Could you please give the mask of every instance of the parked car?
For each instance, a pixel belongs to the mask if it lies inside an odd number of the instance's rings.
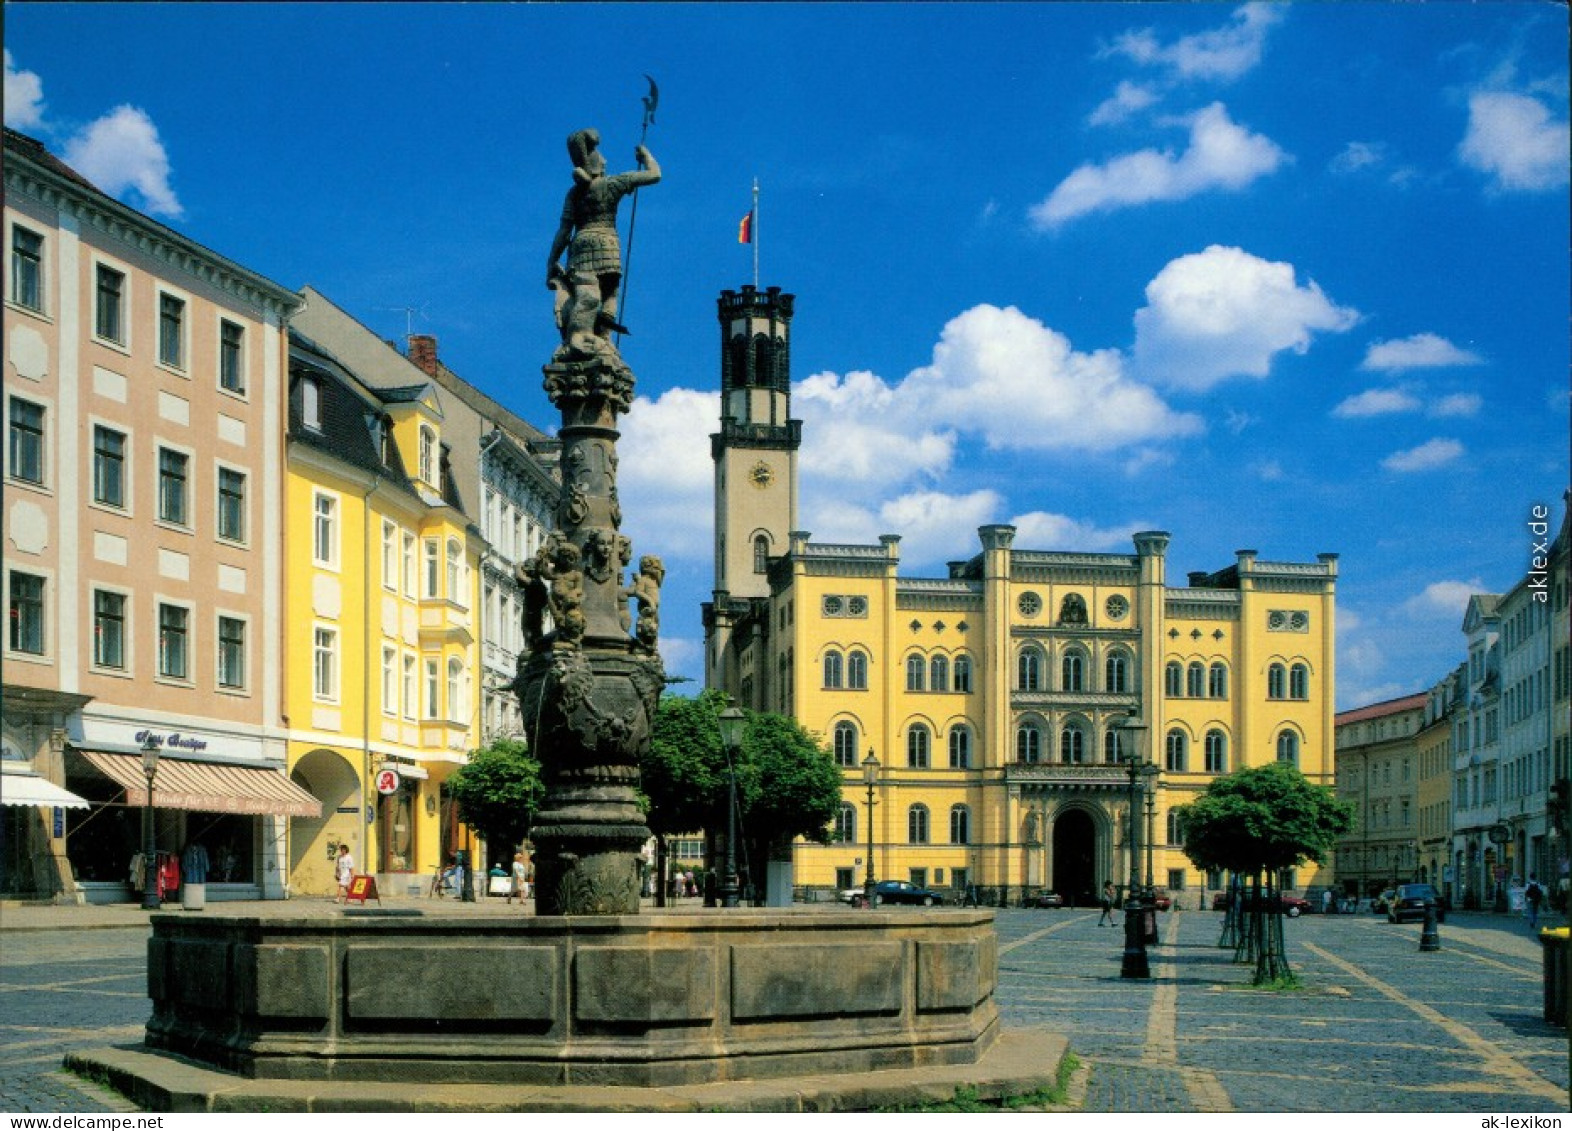
[[[1424,919],[1426,903],[1435,904],[1438,923],[1445,920],[1445,900],[1431,884],[1403,884],[1396,889],[1386,908],[1388,922],[1395,923],[1411,920],[1420,920]]]
[[[887,904],[905,904],[929,907],[942,903],[944,899],[943,894],[929,889],[918,887],[907,881],[887,880],[874,884],[873,901],[875,907]],[[852,902],[854,906],[861,906],[864,898],[862,890],[858,890]]]
[[[1065,899],[1055,891],[1045,890],[1040,892],[1030,901],[1029,906],[1036,908],[1061,908],[1065,906]]]
[[[1284,894],[1279,895],[1283,914],[1290,918],[1296,918],[1310,909],[1311,905],[1309,901],[1301,897]],[[1213,901],[1213,910],[1227,911],[1230,895],[1227,891],[1215,893]],[[1242,903],[1245,909],[1250,909],[1252,905],[1249,891],[1244,891]]]
[[[838,898],[840,902],[854,904],[860,901],[864,893],[863,887],[859,886],[853,888],[843,889],[838,892]]]
[[[1172,901],[1170,894],[1164,889],[1159,888],[1153,890],[1153,901],[1157,910],[1162,911],[1167,911],[1171,909]]]

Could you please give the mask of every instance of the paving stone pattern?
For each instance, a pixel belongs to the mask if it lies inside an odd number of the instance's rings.
[[[1164,944],[1151,949],[1152,981],[1121,980],[1122,931],[1095,927],[1096,912],[1062,909],[999,911],[999,1003],[1007,1027],[1041,1026],[1061,1032],[1089,1069],[1082,1109],[1089,1112],[1371,1111],[1526,1114],[1568,1111],[1568,1033],[1541,1020],[1541,947],[1519,919],[1481,914],[1452,916],[1443,927],[1440,952],[1418,952],[1418,924],[1390,925],[1377,916],[1306,916],[1284,925],[1291,961],[1306,990],[1268,995],[1248,989],[1250,971],[1215,946],[1221,916],[1194,910],[1161,915]],[[72,909],[63,909],[40,930],[0,930],[0,1111],[7,1113],[89,1113],[133,1110],[112,1092],[69,1076],[58,1067],[68,1050],[139,1042],[149,1008],[145,992],[146,927],[123,915],[109,929],[74,929]]]

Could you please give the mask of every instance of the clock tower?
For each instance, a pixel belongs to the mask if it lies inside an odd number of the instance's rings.
[[[767,559],[784,553],[797,518],[797,456],[801,441],[801,421],[790,419],[790,327],[795,297],[773,286],[763,291],[745,285],[740,292],[723,291],[717,304],[722,335],[720,432],[711,435],[715,475],[715,593],[733,598],[752,598],[768,596]]]

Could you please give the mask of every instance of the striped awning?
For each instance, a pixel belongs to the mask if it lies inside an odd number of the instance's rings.
[[[89,808],[90,802],[36,774],[5,772],[0,774],[0,805],[34,807]]]
[[[307,817],[321,817],[321,802],[277,769],[183,760],[165,756],[160,758],[154,784],[154,808],[176,809],[237,814]],[[85,760],[125,789],[127,806],[142,807],[147,805],[147,783],[139,755],[76,748]]]

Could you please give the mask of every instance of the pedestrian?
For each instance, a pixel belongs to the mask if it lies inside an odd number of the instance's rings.
[[[1112,916],[1116,895],[1115,887],[1111,881],[1106,881],[1103,886],[1100,898],[1101,915],[1097,923],[1098,928],[1104,925],[1117,926]]]
[[[1327,887],[1324,891],[1322,897],[1322,910],[1323,914],[1332,914],[1334,896],[1331,887]]]
[[[347,903],[355,865],[347,843],[341,843],[338,847],[338,854],[335,861],[335,878],[337,885],[337,894],[334,899],[334,903]]]
[[[516,895],[522,905],[526,904],[528,891],[527,878],[527,869],[524,854],[520,852],[514,855],[511,870],[511,884],[506,903],[511,904]]]
[[[1531,930],[1537,929],[1537,923],[1540,907],[1544,897],[1544,893],[1534,876],[1530,875],[1524,893],[1524,912]]]

